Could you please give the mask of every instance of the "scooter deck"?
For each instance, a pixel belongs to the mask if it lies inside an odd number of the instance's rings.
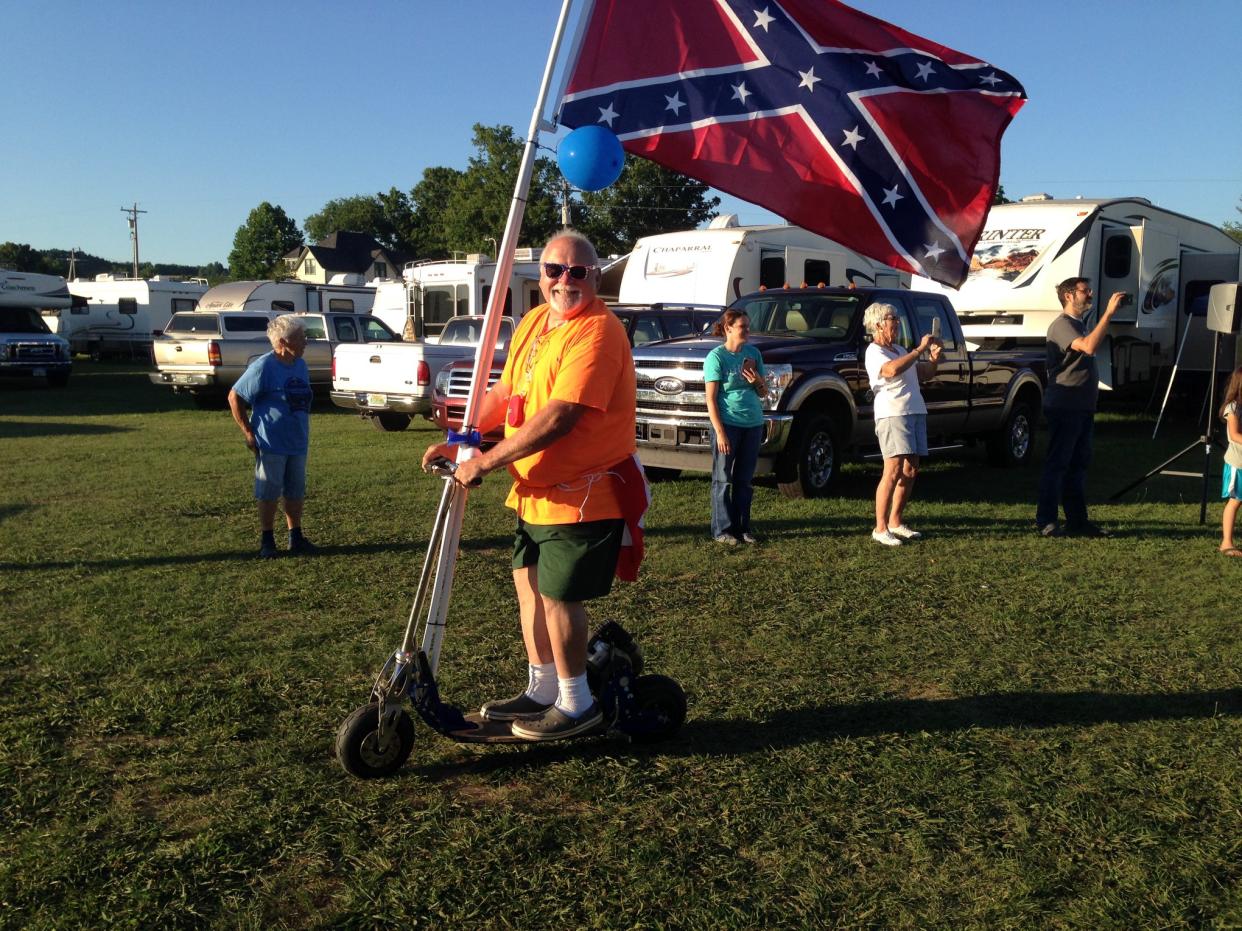
[[[457,742],[483,744],[502,744],[519,743],[526,744],[549,743],[554,741],[535,741],[512,734],[511,723],[485,720],[479,712],[472,712],[464,715],[465,720],[471,724],[478,725],[476,729],[449,732],[448,736]],[[600,734],[607,730],[607,726],[602,723],[598,728],[563,739],[573,740]]]
[[[453,740],[466,743],[490,744],[513,743],[530,743],[530,741],[512,734],[511,723],[507,721],[491,721],[484,719],[480,713],[472,712],[464,715],[467,722],[478,726],[474,729],[450,732],[449,735]]]

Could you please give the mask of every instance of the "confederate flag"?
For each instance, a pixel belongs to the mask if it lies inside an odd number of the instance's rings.
[[[627,150],[766,208],[793,223],[836,240],[872,258],[957,288],[965,280],[972,252],[998,185],[1000,137],[1026,98],[1016,78],[984,62],[912,34],[832,0],[596,0],[571,67],[558,121],[571,128],[601,123],[614,130]]]

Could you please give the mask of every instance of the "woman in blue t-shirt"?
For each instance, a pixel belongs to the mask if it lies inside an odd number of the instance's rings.
[[[749,321],[745,313],[729,309],[714,327],[712,335],[724,337],[724,343],[707,356],[704,366],[706,401],[713,434],[711,533],[715,542],[735,546],[739,540],[752,544],[756,542],[749,523],[753,493],[752,480],[762,439],[764,418],[761,400],[767,392],[762,356],[756,348],[747,344]]]

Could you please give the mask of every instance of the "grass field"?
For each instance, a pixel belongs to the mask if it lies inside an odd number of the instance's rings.
[[[1199,482],[1159,477],[1114,505],[1107,495],[1191,441],[1196,429],[1180,414],[1158,442],[1139,414],[1102,415],[1091,483],[1093,517],[1117,532],[1112,540],[1045,540],[1032,533],[1035,472],[990,470],[980,449],[929,463],[908,516],[928,539],[891,551],[868,540],[875,463],[849,466],[834,500],[790,502],[764,486],[754,502],[761,547],[725,550],[707,540],[708,482],[700,475],[657,485],[643,579],[594,604],[594,617],[619,619],[644,644],[649,670],[678,678],[690,697],[689,719],[677,741],[646,749],[603,738],[559,746],[478,749],[451,743],[420,725],[413,758],[395,779],[366,783],[346,777],[332,757],[333,733],[400,639],[440,484],[415,468],[431,428],[384,435],[326,407],[314,415],[306,530],[324,555],[259,563],[247,454],[227,412],[199,411],[125,366],[79,363],[68,389],[0,388],[0,818],[0,927],[690,928],[1158,928],[1242,926],[1242,636],[1238,620],[1242,562],[1217,555],[1219,502],[1198,526]],[[446,698],[467,707],[512,691],[525,679],[507,565],[511,520],[497,479],[471,495],[440,674]]]

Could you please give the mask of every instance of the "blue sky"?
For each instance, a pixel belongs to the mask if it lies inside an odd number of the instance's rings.
[[[252,207],[268,199],[300,222],[331,198],[413,186],[428,165],[465,166],[472,123],[507,123],[525,132],[560,5],[556,0],[473,0],[469,3],[221,0],[209,5],[147,0],[4,0],[6,39],[0,74],[5,89],[0,148],[0,239],[127,259],[131,250],[123,208],[138,201],[143,260],[195,264],[226,260],[234,233]],[[1242,220],[1235,208],[1242,193],[1242,85],[1236,53],[1242,29],[1242,0],[1052,0],[1020,4],[1005,0],[859,0],[858,8],[1003,67],[1023,81],[1031,99],[1004,137],[1002,182],[1010,196],[1044,191],[1061,197],[1137,195],[1208,221]],[[729,199],[725,206],[748,223],[772,219],[760,208]]]

